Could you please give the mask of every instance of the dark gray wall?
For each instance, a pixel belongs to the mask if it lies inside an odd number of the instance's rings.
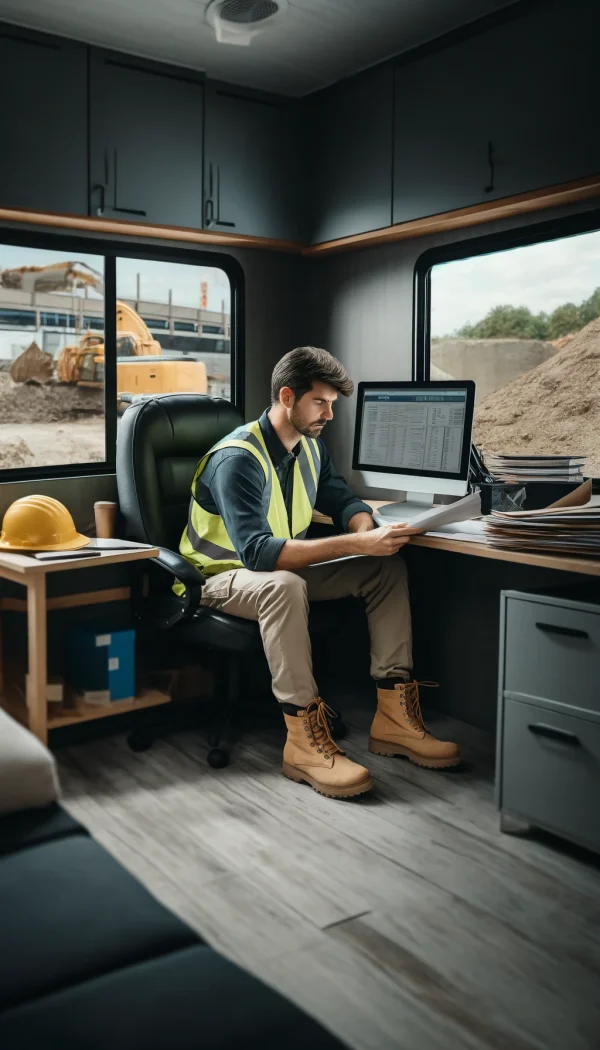
[[[395,380],[410,379],[412,374],[412,310],[414,267],[419,256],[430,248],[588,210],[597,207],[597,202],[587,202],[573,207],[549,210],[515,220],[506,220],[472,228],[328,257],[312,261],[308,276],[308,310],[299,317],[298,336],[306,343],[325,347],[345,364],[356,384],[362,380]],[[334,423],[329,425],[326,439],[339,469],[361,495],[384,498],[395,495],[384,490],[365,490],[351,468],[356,395],[349,399],[339,399]]]
[[[296,255],[244,249],[227,251],[243,267],[245,282],[245,410],[247,419],[256,418],[268,404],[270,374],[277,358],[297,344],[297,318],[304,302],[304,277],[307,263]],[[96,499],[116,499],[116,483],[113,475],[84,478],[1,484],[0,489],[0,520],[7,508],[16,498],[34,492],[53,496],[61,500],[72,510],[78,528],[88,531],[93,519],[93,504]],[[176,242],[159,241],[156,247],[175,246]],[[152,242],[145,239],[138,242],[148,247]],[[132,241],[129,237],[126,243],[131,246]],[[212,249],[202,247],[203,253]],[[222,253],[225,249],[213,249]]]

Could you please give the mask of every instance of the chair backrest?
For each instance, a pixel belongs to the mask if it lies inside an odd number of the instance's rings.
[[[198,462],[211,447],[243,422],[242,414],[226,399],[194,394],[168,394],[135,403],[128,408],[120,420],[117,447],[117,478],[120,510],[123,519],[125,534],[128,538],[177,550],[187,520],[191,482]]]

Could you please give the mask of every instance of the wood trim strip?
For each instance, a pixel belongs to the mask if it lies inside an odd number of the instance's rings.
[[[94,218],[49,212],[45,213],[22,209],[0,208],[0,221],[37,225],[110,235],[148,238],[222,247],[248,248],[297,254],[310,258],[356,250],[409,239],[415,239],[444,231],[464,229],[502,219],[569,204],[600,196],[600,174],[567,183],[544,188],[444,213],[425,217],[364,233],[311,245],[305,245],[296,242],[238,234],[233,234],[115,219]]]
[[[353,236],[312,245],[304,248],[301,255],[311,258],[386,244],[408,239],[415,239],[436,233],[479,225],[502,219],[569,204],[595,197],[600,197],[600,174],[565,184],[553,186],[452,211],[414,220]]]
[[[233,234],[207,231],[189,228],[110,218],[95,218],[50,212],[44,213],[27,209],[7,208],[0,208],[0,222],[13,222],[21,224],[36,225],[67,229],[73,231],[95,232],[105,235],[138,237],[192,243],[197,245],[224,246],[236,248],[247,248],[301,254],[304,246],[297,242],[259,237],[241,234]]]
[[[47,598],[46,607],[48,611],[80,607],[116,601],[130,600],[132,590],[128,587],[121,587],[88,592]],[[24,612],[28,609],[26,599],[10,597],[0,598],[0,611]]]

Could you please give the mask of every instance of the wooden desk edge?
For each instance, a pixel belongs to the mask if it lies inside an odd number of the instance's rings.
[[[595,576],[600,576],[600,559],[591,559],[544,554],[532,552],[504,550],[495,549],[485,543],[463,541],[437,536],[420,535],[411,538],[411,545],[448,551],[507,562]]]

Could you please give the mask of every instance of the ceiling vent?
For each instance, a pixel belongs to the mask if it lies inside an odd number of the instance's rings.
[[[212,0],[207,9],[206,15],[208,23],[214,30],[218,43],[246,46],[249,45],[253,37],[264,31],[268,26],[281,19],[288,9],[288,0]]]

